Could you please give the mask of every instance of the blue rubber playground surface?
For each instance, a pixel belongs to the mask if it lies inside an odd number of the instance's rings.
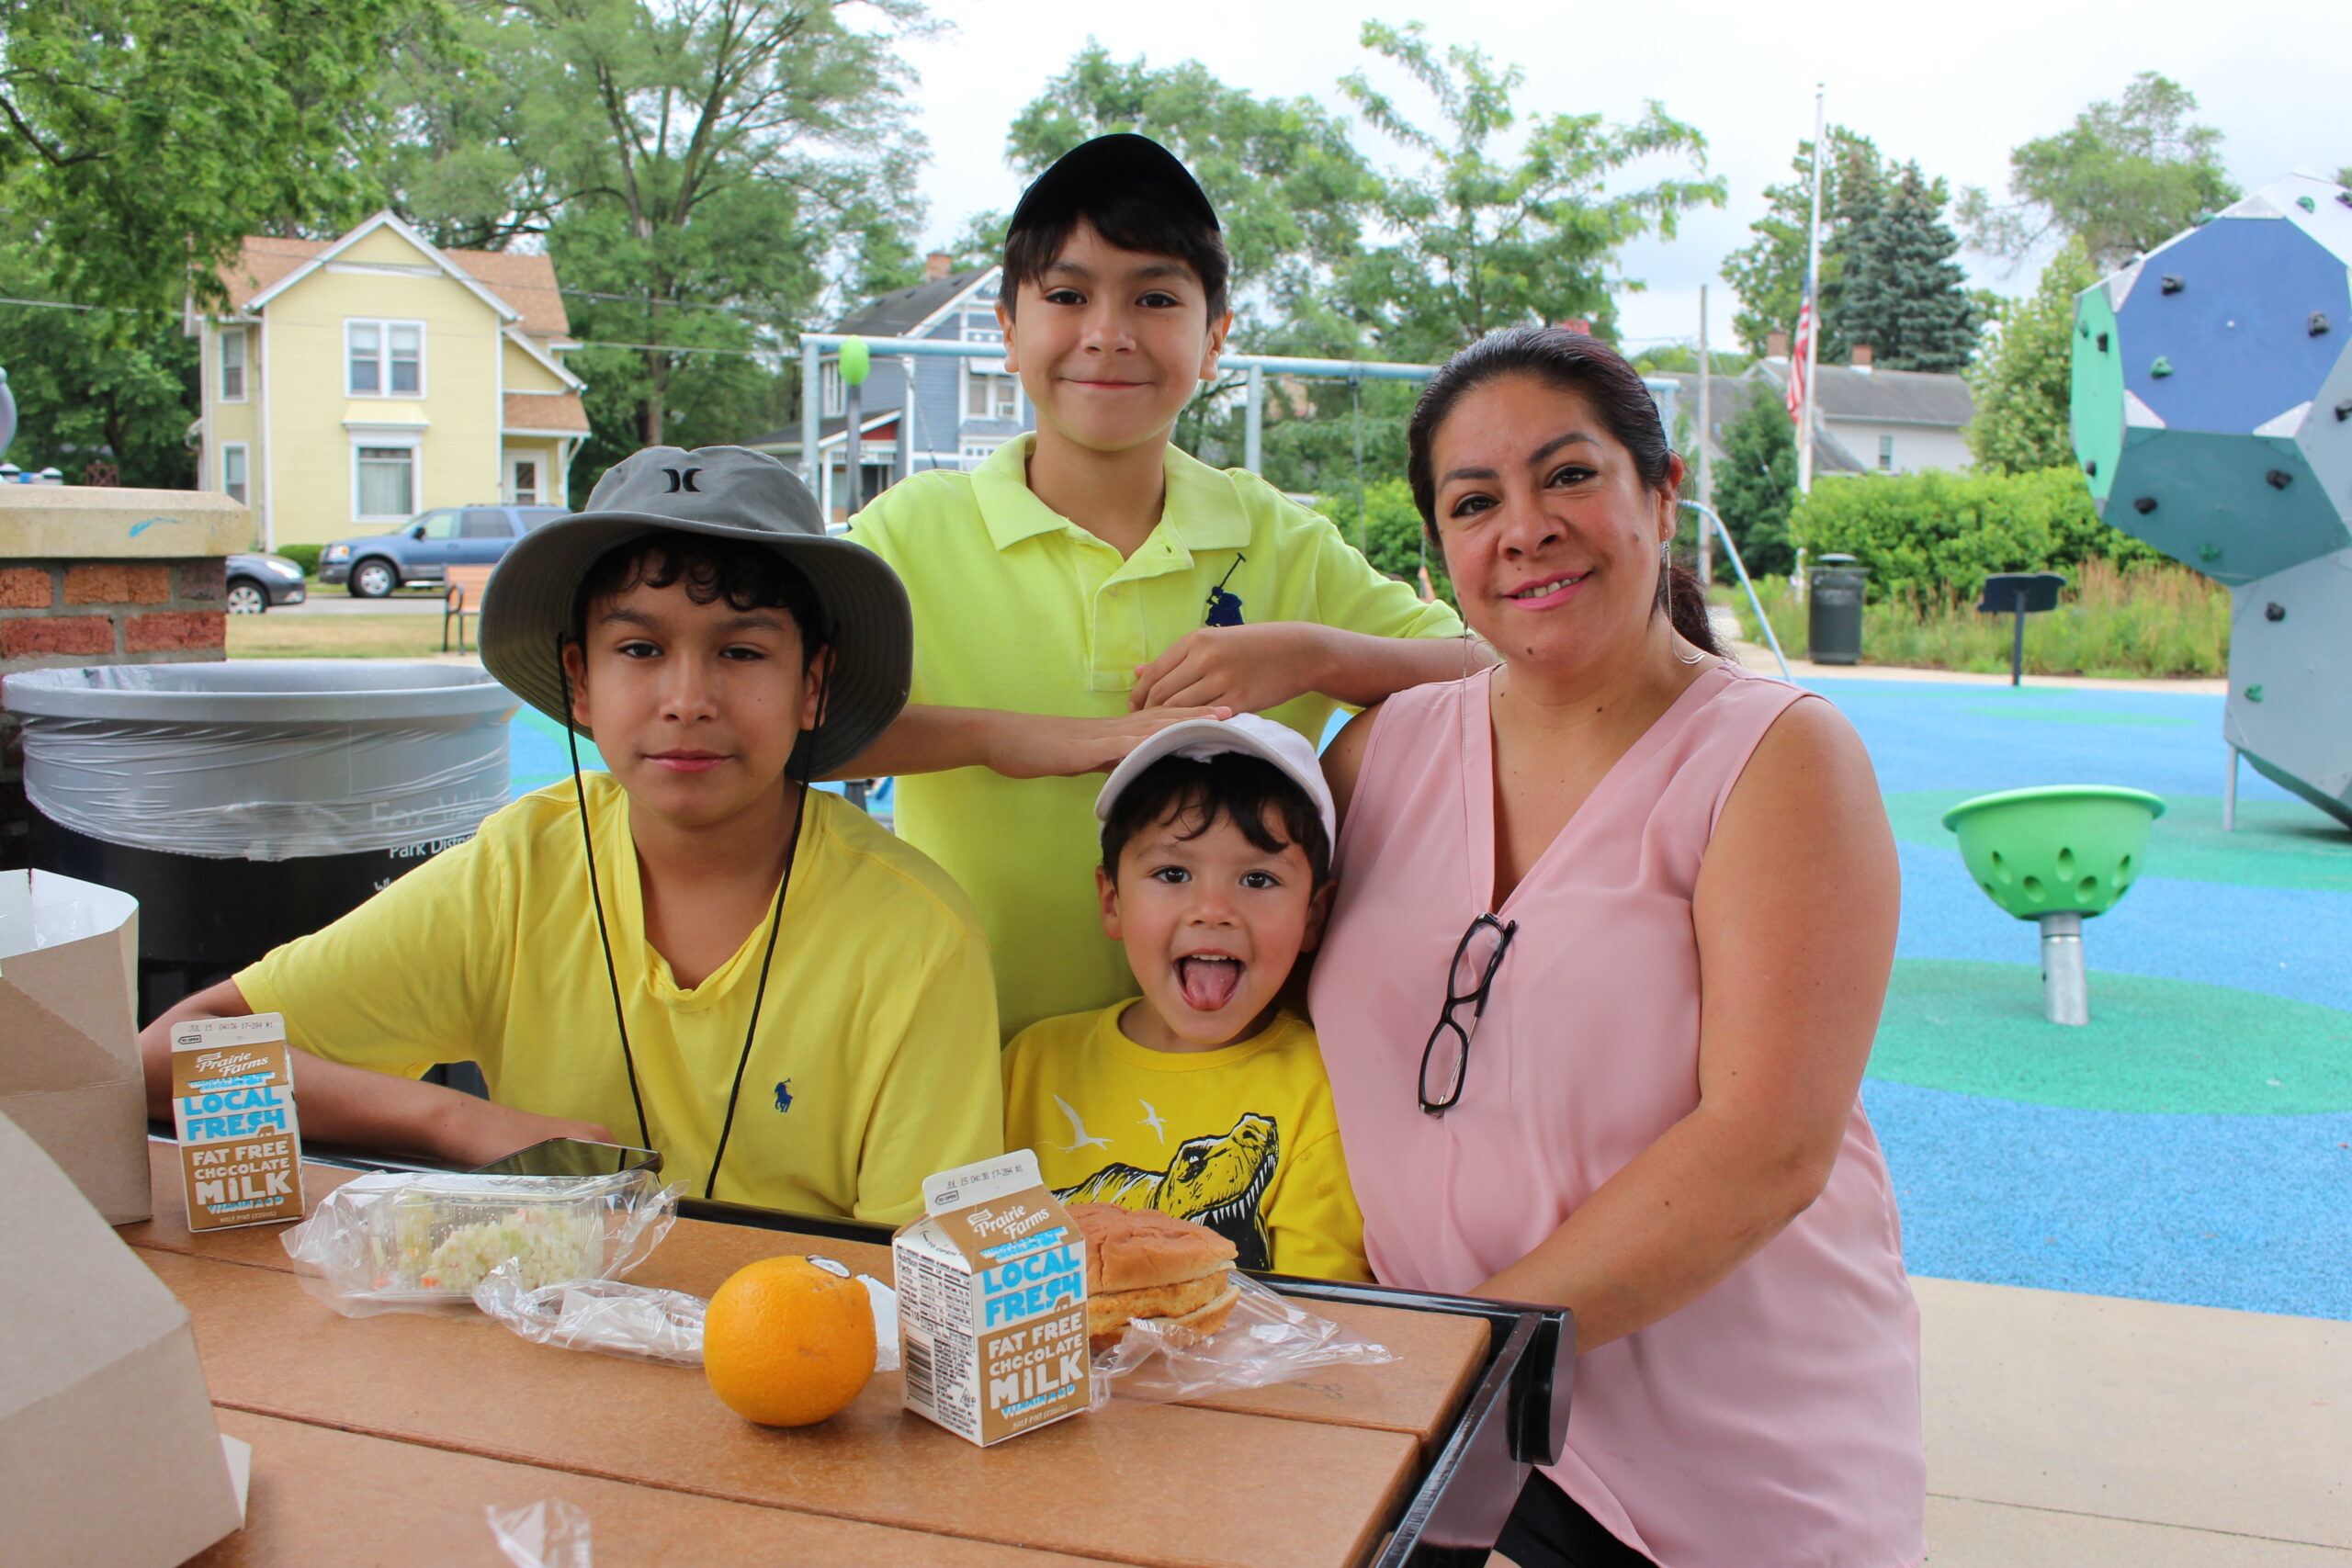
[[[1895,973],[1864,1094],[1900,1194],[1908,1266],[1918,1275],[2352,1320],[2352,832],[2245,770],[2235,834],[2220,832],[2220,795],[2227,760],[2220,696],[1855,680],[1812,682],[1856,724],[1876,763],[1900,846],[1905,898]],[[2138,882],[2110,913],[2085,923],[2092,1024],[2070,1030],[2042,1021],[2036,928],[2000,913],[1969,878],[1939,815],[1954,801],[1994,790],[2078,782],[2150,789],[2167,799]],[[517,794],[565,776],[564,747],[556,726],[526,710],[514,728],[512,762]]]

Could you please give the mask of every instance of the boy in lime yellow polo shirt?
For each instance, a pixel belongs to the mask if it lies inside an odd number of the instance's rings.
[[[1316,945],[1331,900],[1332,802],[1311,745],[1295,731],[1256,715],[1171,725],[1143,742],[1115,769],[1099,795],[1102,863],[1095,874],[1102,929],[1120,943],[1133,975],[1125,1002],[1031,1025],[1005,1051],[1006,1145],[1034,1149],[1046,1182],[1066,1200],[1154,1210],[1206,1225],[1235,1243],[1240,1267],[1352,1280],[1370,1278],[1329,1083],[1313,1029],[1278,999],[1300,953]]]
[[[899,1223],[920,1211],[922,1178],[1001,1149],[1000,1062],[989,961],[968,901],[939,869],[845,802],[804,782],[864,750],[902,707],[910,652],[906,598],[886,566],[857,546],[825,536],[813,497],[780,463],[740,447],[635,453],[607,472],[582,512],[543,526],[515,546],[492,584],[480,628],[485,666],[533,706],[591,735],[611,771],[568,779],[492,813],[476,836],[401,878],[352,913],[175,1008],[142,1034],[152,1109],[169,1102],[171,1026],[186,1018],[278,1010],[303,1058],[295,1076],[303,1132],[314,1138],[478,1166],[552,1135],[652,1146],[694,1195],[804,1213]],[[368,1067],[462,1059],[481,1064],[489,1100]]]
[[[1005,1034],[1043,1018],[1106,1005],[1127,992],[1127,966],[1084,890],[1095,852],[1090,778],[1164,725],[1216,712],[1261,712],[1316,739],[1340,703],[1364,706],[1409,685],[1458,676],[1486,662],[1451,610],[1376,572],[1329,523],[1243,470],[1215,470],[1168,444],[1174,421],[1202,381],[1214,380],[1227,326],[1227,260],[1214,209],[1181,162],[1145,137],[1117,134],[1085,142],[1040,176],[1020,200],[1008,231],[999,312],[1007,356],[1038,417],[1036,434],[1006,443],[971,472],[923,472],[891,489],[854,519],[851,536],[892,563],[908,587],[917,628],[910,707],[843,775],[898,774],[898,829],[953,874],[971,897],[992,944]]]

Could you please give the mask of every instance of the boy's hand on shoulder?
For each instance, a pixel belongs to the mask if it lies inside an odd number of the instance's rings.
[[[1138,668],[1130,707],[1144,710],[1177,705],[1216,705],[1238,712],[1260,713],[1322,688],[1334,642],[1329,628],[1309,622],[1272,622],[1250,626],[1203,627],[1185,635],[1154,660]]]
[[[1160,706],[1113,718],[1076,718],[1027,715],[1001,715],[988,762],[992,771],[1010,778],[1065,777],[1111,771],[1143,740],[1170,725],[1195,719],[1231,717],[1233,710],[1220,706]]]

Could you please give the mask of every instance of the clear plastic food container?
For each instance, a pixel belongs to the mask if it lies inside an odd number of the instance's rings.
[[[372,1174],[356,1178],[325,1195],[309,1219],[285,1235],[289,1256],[317,1271],[304,1282],[346,1316],[389,1311],[471,1308],[471,1292],[495,1269],[509,1260],[526,1291],[572,1280],[618,1278],[651,1252],[673,1221],[678,1189],[662,1190],[650,1171],[585,1178],[511,1177],[449,1174]]]

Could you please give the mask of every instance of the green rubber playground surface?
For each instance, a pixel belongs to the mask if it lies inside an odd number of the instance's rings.
[[[2040,971],[2034,964],[1909,958],[1896,963],[1869,1072],[1875,1078],[1957,1093],[2040,1105],[2124,1112],[2289,1115],[2352,1110],[2352,1012],[2226,987],[2128,974],[2093,973],[2090,1024],[2062,1029],[2044,1021]]]

